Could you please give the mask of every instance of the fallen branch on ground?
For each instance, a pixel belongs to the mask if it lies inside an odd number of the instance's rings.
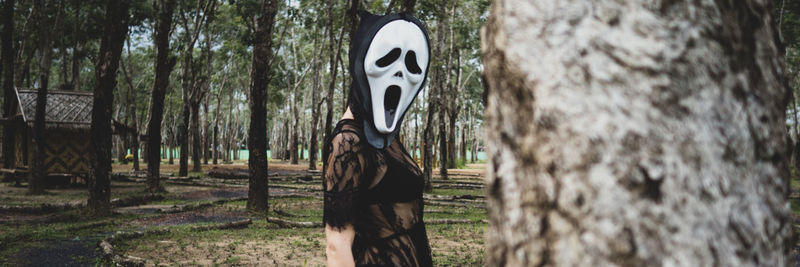
[[[465,203],[455,202],[438,201],[434,200],[426,200],[425,205],[449,206],[459,207],[478,208],[484,208],[486,207],[482,204]]]
[[[479,220],[459,219],[434,219],[432,220],[425,220],[425,224],[458,224],[477,223],[488,223],[488,220]]]
[[[220,224],[210,225],[205,225],[193,227],[193,230],[198,231],[216,230],[229,229],[236,229],[245,228],[252,223],[252,219],[247,219],[239,221],[238,221]]]
[[[283,228],[311,228],[322,227],[322,223],[318,222],[296,222],[282,219],[274,217],[269,217],[268,216],[267,221],[278,225],[279,226]]]

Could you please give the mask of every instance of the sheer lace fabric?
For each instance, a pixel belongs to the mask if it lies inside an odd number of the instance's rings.
[[[358,124],[352,120],[341,120],[334,130],[325,147],[328,154],[323,175],[324,199],[324,223],[336,229],[340,229],[349,224],[353,225],[356,235],[352,250],[357,265],[398,266],[432,266],[430,250],[423,222],[423,206],[422,193],[424,185],[421,171],[397,139],[387,148],[380,150],[373,149],[366,141]]]

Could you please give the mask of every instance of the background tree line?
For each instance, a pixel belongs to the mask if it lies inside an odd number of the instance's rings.
[[[478,160],[477,153],[483,149],[483,104],[478,29],[487,16],[489,1],[330,1],[312,0],[290,1],[255,1],[190,0],[186,1],[141,0],[123,1],[126,10],[109,9],[107,1],[37,1],[5,0],[3,4],[3,81],[5,116],[15,112],[13,87],[38,88],[43,94],[48,90],[71,90],[95,92],[99,89],[108,90],[96,104],[111,104],[107,118],[123,126],[124,134],[114,135],[108,147],[109,159],[126,163],[125,156],[132,153],[134,170],[141,170],[140,162],[147,163],[149,191],[160,191],[160,160],[179,164],[179,177],[200,171],[203,164],[229,163],[239,159],[241,149],[249,149],[254,141],[267,146],[270,158],[298,164],[304,159],[312,170],[319,167],[321,145],[343,111],[349,86],[348,55],[350,41],[358,22],[357,9],[379,14],[395,12],[411,12],[427,24],[434,57],[430,68],[428,85],[420,94],[404,120],[402,139],[415,159],[424,167],[428,183],[435,167],[443,165],[439,174],[446,179],[447,169]],[[107,19],[113,11],[125,16],[123,37],[109,47],[120,46],[119,57],[103,57],[103,40],[111,34]],[[98,62],[112,60],[119,66],[109,74],[112,80],[99,81]],[[43,172],[34,172],[31,177],[32,191],[41,192]],[[6,153],[11,151],[12,139],[7,135],[3,142]],[[254,53],[260,52],[267,62],[258,62]],[[265,92],[253,91],[253,86],[264,86]],[[262,17],[274,14],[274,18],[262,21]],[[259,51],[258,43],[269,45]],[[257,124],[264,119],[263,129]]]

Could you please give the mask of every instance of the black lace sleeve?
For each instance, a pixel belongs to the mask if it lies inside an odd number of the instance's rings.
[[[363,175],[365,162],[361,152],[360,137],[354,132],[344,131],[336,134],[328,145],[329,152],[323,176],[324,196],[324,204],[323,219],[324,223],[336,229],[340,229],[348,224],[352,225],[355,217],[355,210],[358,197],[358,187],[361,176]]]

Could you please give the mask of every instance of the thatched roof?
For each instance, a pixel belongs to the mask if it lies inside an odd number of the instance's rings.
[[[46,113],[45,115],[47,128],[58,128],[88,130],[91,125],[91,117],[93,102],[93,94],[88,92],[68,91],[54,91],[48,90],[47,97]],[[20,104],[20,109],[24,122],[33,127],[36,107],[37,90],[16,88],[17,97]]]

